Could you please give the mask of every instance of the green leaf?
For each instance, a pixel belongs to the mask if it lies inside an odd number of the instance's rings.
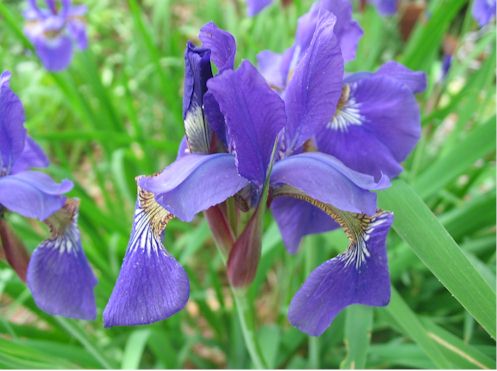
[[[464,254],[460,248],[431,211],[410,186],[401,180],[397,180],[388,190],[379,193],[379,203],[382,208],[393,211],[395,216],[395,220],[393,226],[395,230],[409,245],[421,260],[449,291],[494,339],[495,338],[496,324],[496,298],[495,291],[478,272]]]
[[[406,335],[418,344],[418,345],[433,362],[440,368],[452,368],[453,366],[447,359],[429,336],[426,330],[416,315],[402,299],[395,289],[392,286],[392,294],[390,303],[386,309]]]
[[[126,344],[122,360],[121,367],[123,369],[138,369],[140,364],[141,359],[148,339],[151,333],[151,329],[141,329],[132,332],[127,341]]]
[[[421,197],[425,199],[444,187],[451,181],[475,163],[474,162],[495,150],[496,144],[496,134],[495,117],[493,117],[484,124],[475,128],[461,144],[452,147],[451,151],[431,164],[429,168],[413,181],[413,186]]]
[[[340,365],[340,368],[347,369],[364,369],[366,365],[366,358],[368,351],[371,335],[371,331],[373,320],[373,308],[365,306],[355,305],[347,308],[345,326],[345,339],[344,339],[347,351],[347,356]]]

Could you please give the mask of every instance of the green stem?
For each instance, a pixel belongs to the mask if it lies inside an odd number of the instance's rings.
[[[231,289],[236,306],[236,308],[242,331],[245,343],[251,359],[256,369],[266,369],[268,368],[257,339],[255,328],[255,322],[252,314],[253,312],[249,306],[245,297],[242,292],[237,291],[235,288],[231,287]]]
[[[245,292],[239,290],[230,285],[231,292],[235,303],[235,308],[237,312],[244,340],[250,357],[256,369],[267,369],[268,367],[263,355],[256,336],[255,326],[255,322],[252,314],[253,312],[248,304],[245,296]],[[216,244],[218,250],[226,267],[227,260],[226,256],[222,248]]]
[[[320,342],[319,337],[315,337],[309,336],[308,349],[309,354],[308,365],[309,369],[320,369],[319,358],[319,354]],[[305,262],[305,268],[306,276],[307,278],[315,266],[315,250],[313,247],[314,236],[309,236],[304,240]]]

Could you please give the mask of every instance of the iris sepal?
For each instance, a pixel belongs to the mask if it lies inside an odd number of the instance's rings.
[[[153,194],[138,187],[138,195],[135,210],[133,226],[125,257],[116,283],[108,303],[103,314],[105,327],[147,324],[165,319],[173,315],[184,307],[189,297],[189,282],[187,274],[183,268],[167,251],[162,243],[163,234],[167,224],[174,216],[158,203]]]
[[[27,284],[38,307],[49,314],[93,321],[96,317],[96,307],[93,289],[97,281],[89,264],[81,245],[80,234],[77,224],[79,201],[71,199],[61,209],[44,221],[51,229],[51,237],[40,244],[34,251],[29,262],[27,273]]]
[[[286,186],[274,191],[273,197],[291,197],[307,202],[320,209],[336,221],[343,229],[349,240],[348,249],[343,253],[323,263],[312,272],[292,299],[289,309],[289,322],[300,330],[314,336],[319,336],[328,328],[338,313],[346,307],[353,304],[362,304],[372,306],[386,306],[390,299],[390,278],[388,268],[386,249],[386,237],[393,221],[393,213],[379,210],[375,214],[370,216],[362,213],[354,213],[343,211],[331,205],[318,201],[291,187]]]

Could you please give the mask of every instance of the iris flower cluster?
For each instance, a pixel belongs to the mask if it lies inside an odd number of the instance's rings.
[[[167,224],[174,217],[189,223],[199,212],[204,212],[217,242],[227,254],[227,272],[230,283],[236,287],[248,285],[254,278],[261,251],[262,217],[267,205],[276,220],[288,251],[296,254],[303,236],[342,228],[351,242],[345,252],[325,262],[313,271],[293,298],[289,310],[289,320],[294,326],[311,335],[320,335],[342,309],[351,304],[386,305],[391,294],[386,251],[386,237],[393,220],[392,213],[378,209],[374,191],[388,187],[391,179],[402,171],[401,163],[413,149],[420,136],[420,116],[415,94],[425,90],[425,74],[412,71],[395,62],[389,62],[373,73],[366,72],[349,75],[344,74],[344,62],[353,59],[362,30],[352,19],[352,6],[345,1],[319,1],[299,21],[294,44],[282,55],[265,50],[258,55],[259,69],[246,60],[235,68],[236,43],[233,36],[210,22],[199,31],[200,47],[188,42],[185,52],[185,74],[183,108],[185,135],[176,160],[157,175],[136,177],[138,192],[131,236],[118,279],[104,313],[105,326],[146,324],[167,318],[183,308],[189,297],[188,274],[161,243]],[[212,63],[218,68],[215,76],[212,71]]]
[[[289,309],[289,320],[297,328],[311,335],[321,335],[343,309],[352,304],[383,306],[390,301],[390,283],[385,240],[393,221],[393,213],[378,209],[375,192],[389,187],[390,181],[402,172],[402,163],[414,148],[421,134],[420,115],[415,96],[426,89],[426,76],[392,61],[384,64],[376,72],[344,73],[344,64],[354,59],[363,30],[352,18],[352,6],[348,0],[319,0],[299,21],[293,45],[281,54],[266,50],[258,54],[258,67],[245,60],[235,66],[237,48],[235,38],[211,22],[203,26],[199,32],[200,47],[188,41],[186,46],[183,109],[185,136],[179,147],[177,159],[158,174],[137,177],[137,194],[132,231],[119,276],[103,314],[105,327],[146,324],[165,319],[180,311],[188,301],[190,288],[187,273],[162,243],[167,225],[174,217],[189,223],[198,213],[204,213],[216,242],[227,256],[227,275],[232,287],[244,287],[254,280],[261,253],[262,220],[267,208],[275,218],[288,253],[296,254],[304,236],[342,228],[350,242],[344,252],[324,262],[313,271],[293,297]],[[25,133],[23,105],[9,87],[10,73],[0,75],[0,235],[2,252],[22,279],[26,279],[37,305],[48,313],[83,319],[95,319],[96,311],[93,290],[96,280],[82,249],[77,222],[78,202],[64,196],[73,186],[67,179],[57,185],[48,175],[31,169],[48,166],[48,160],[39,146]],[[87,45],[86,30],[83,20],[86,8],[72,6],[69,0],[45,0],[46,7],[40,8],[35,0],[29,0],[25,31],[46,68],[55,71],[65,69],[70,62],[74,44],[83,50]],[[4,215],[8,211],[44,221],[53,234],[36,249],[30,259],[19,241],[8,227]],[[390,14],[395,11],[396,1],[374,1],[381,12]],[[271,1],[250,0],[252,15]],[[495,12],[494,0],[483,5]]]
[[[65,194],[73,188],[72,182],[66,179],[57,184],[48,174],[32,169],[48,167],[49,162],[43,151],[32,138],[27,135],[24,125],[25,119],[23,105],[9,85],[11,75],[7,71],[0,74],[0,251],[22,280],[26,282],[38,307],[50,314],[83,319],[96,319],[96,309],[93,288],[97,281],[82,249],[77,221],[79,202],[75,199],[66,199]],[[51,237],[41,243],[34,251],[30,258],[21,242],[8,226],[5,216],[6,212],[14,212],[24,217],[37,219],[47,224],[51,231]]]

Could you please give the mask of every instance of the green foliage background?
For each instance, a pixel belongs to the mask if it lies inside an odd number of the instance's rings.
[[[254,62],[257,52],[264,49],[282,51],[292,43],[298,17],[309,9],[311,1],[297,0],[285,9],[277,2],[255,18],[247,18],[242,0],[143,0],[87,0],[90,49],[77,55],[68,71],[56,75],[44,71],[22,33],[22,1],[0,0],[0,68],[13,71],[12,86],[25,105],[28,131],[44,147],[54,164],[49,170],[55,178],[71,177],[77,185],[70,195],[81,199],[80,223],[85,251],[100,281],[96,291],[99,318],[91,323],[48,316],[37,309],[27,288],[4,262],[0,262],[0,368],[248,368],[252,367],[293,368],[495,368],[495,219],[495,50],[496,32],[493,24],[481,30],[471,17],[471,2],[463,0],[428,1],[427,14],[418,21],[408,41],[403,41],[398,30],[399,16],[383,18],[371,6],[354,15],[365,31],[356,60],[346,66],[349,71],[372,70],[391,58],[428,74],[429,90],[418,97],[423,117],[423,138],[406,163],[406,170],[390,189],[379,194],[380,207],[395,211],[395,225],[387,240],[394,296],[387,308],[349,307],[320,338],[311,338],[291,327],[286,318],[289,301],[312,268],[346,248],[346,240],[340,231],[307,238],[296,257],[286,253],[274,221],[267,217],[263,243],[263,254],[255,282],[234,299],[226,280],[224,264],[214,245],[206,221],[199,217],[190,225],[173,220],[167,228],[166,246],[188,271],[192,288],[188,307],[170,319],[149,326],[103,329],[101,314],[115,282],[127,244],[135,199],[135,175],[156,173],[174,159],[183,132],[181,110],[184,47],[187,39],[195,40],[200,26],[211,20],[236,35],[238,45],[237,60],[248,59]],[[31,251],[49,234],[43,225],[9,215],[9,221]],[[447,33],[459,40],[450,74],[442,81],[440,77],[443,39]]]

